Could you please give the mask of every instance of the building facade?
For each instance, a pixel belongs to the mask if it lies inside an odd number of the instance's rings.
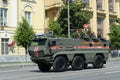
[[[109,39],[108,33],[110,32],[109,29],[110,31],[110,26],[114,21],[116,18],[120,18],[120,0],[72,0],[75,1],[79,1],[77,2],[81,1],[86,4],[86,6],[85,10],[88,10],[92,12],[93,14],[93,16],[90,21],[89,25],[91,29],[96,35],[96,37],[98,33],[102,33],[101,34],[104,38]],[[48,24],[49,20],[54,19],[56,18],[53,18],[57,16],[53,13],[57,13],[54,11],[58,11],[57,8],[58,10],[60,6],[59,2],[60,4],[60,1],[62,6],[62,1],[65,1],[63,0],[58,0],[58,3],[56,0],[53,0],[51,3],[51,0],[45,0],[47,1],[47,5],[49,5],[49,9],[46,8],[46,14],[47,12],[46,20],[46,26],[48,26],[47,22]],[[53,4],[51,7],[50,4]],[[51,15],[47,15],[49,14],[51,13]],[[59,4],[58,6],[57,3]]]
[[[62,5],[62,1],[60,0],[45,0],[45,4],[46,10],[45,9],[46,16],[45,14],[46,21],[45,26],[46,24],[46,28],[48,28],[49,22],[52,20],[56,20],[59,12],[59,10]]]
[[[28,21],[30,25],[31,24],[33,28],[37,35],[39,33],[44,33],[45,23],[45,9],[44,2],[45,4],[44,0],[0,0],[0,55],[4,54],[7,55],[19,55],[17,54],[21,55],[25,54],[23,48],[18,48],[15,44],[14,52],[12,51],[10,51],[10,46],[9,48],[8,44],[13,41],[13,36],[15,33],[17,25],[21,20],[21,17],[25,17],[27,21]],[[20,52],[21,51],[23,52]]]
[[[13,41],[13,36],[15,33],[18,22],[20,22],[22,16],[26,18],[26,19],[33,27],[33,28],[37,35],[38,34],[44,33],[44,32],[46,28],[47,30],[49,21],[54,20],[56,19],[60,8],[63,3],[62,4],[62,0],[0,0],[0,45],[0,55],[4,54],[11,55],[23,55],[24,53],[24,52],[23,48],[18,48],[20,47],[15,46],[14,51],[15,49],[15,52],[11,51],[10,50],[8,46],[9,42],[12,41]],[[99,31],[103,36],[105,38],[109,39],[109,37],[107,34],[109,33],[109,29],[111,24],[116,18],[120,18],[120,0],[81,0],[86,4],[86,8],[85,9],[90,11],[93,13],[93,17],[91,18],[89,26],[90,26],[92,31],[95,32],[96,36]]]
[[[109,38],[108,34],[110,29],[110,25],[113,23],[116,18],[120,18],[120,0],[84,0],[84,1],[87,5],[86,9],[87,9],[93,12],[93,16],[91,20],[90,21],[90,26],[93,32],[97,33],[96,34],[96,36],[99,31],[103,36],[104,38],[109,39]]]

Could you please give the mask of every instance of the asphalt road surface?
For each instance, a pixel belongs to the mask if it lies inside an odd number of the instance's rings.
[[[31,66],[23,67],[7,68],[0,68],[0,80],[120,80],[120,59],[119,61],[117,60],[115,61],[107,62],[107,64],[103,66],[105,67],[100,69],[95,69],[91,67],[93,66],[89,65],[88,69],[74,71],[70,69],[68,71],[62,72],[54,72],[51,68],[50,72],[40,72],[38,68],[36,67],[38,66]]]

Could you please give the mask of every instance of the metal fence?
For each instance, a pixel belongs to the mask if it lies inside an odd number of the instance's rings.
[[[27,62],[31,61],[30,58],[29,54],[25,55],[26,54],[22,55],[17,54],[19,55],[8,55],[4,54],[6,55],[0,55],[0,62]],[[111,52],[109,56],[109,61],[114,60],[120,60],[120,54],[115,54],[117,53],[113,54],[115,53],[111,54]]]
[[[30,61],[30,57],[28,53],[26,56],[25,52],[25,49],[21,47],[15,46],[17,45],[11,46],[13,47],[8,46],[8,42],[2,42],[4,43],[0,43],[1,44],[0,47],[0,62],[17,62],[15,61],[19,62]]]
[[[0,55],[0,62],[3,62],[1,63],[6,62],[27,62],[31,61],[29,55],[25,56],[26,55]]]
[[[112,50],[110,54],[109,59],[120,59],[120,50]]]

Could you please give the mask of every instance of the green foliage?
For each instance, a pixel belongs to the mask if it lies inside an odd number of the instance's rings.
[[[88,27],[86,31],[86,34],[88,35],[92,34],[90,33],[92,32],[90,27]]]
[[[64,36],[62,33],[63,30],[62,27],[61,28],[57,21],[51,21],[49,24],[48,32],[49,31],[53,31],[54,33],[55,38],[56,37],[60,37]]]
[[[14,35],[14,39],[17,45],[17,46],[21,46],[25,48],[26,50],[27,48],[31,42],[35,34],[33,30],[32,26],[29,25],[29,24],[23,16],[22,18],[22,22],[20,22],[18,23],[18,27],[16,29],[16,34]]]
[[[70,29],[79,29],[84,27],[82,26],[86,23],[90,23],[89,22],[92,17],[92,12],[86,11],[88,10],[82,10],[85,8],[85,4],[81,3],[72,2],[71,4],[70,2]],[[58,22],[63,29],[63,32],[61,32],[67,36],[68,32],[67,34],[68,30],[68,10],[67,5],[64,5],[61,10],[60,13],[60,14],[57,21],[58,21]]]
[[[120,18],[119,18],[115,20],[117,21],[116,22],[120,24]]]
[[[119,18],[118,20],[117,18],[116,23],[112,24],[110,28],[110,34],[109,32],[110,39],[111,45],[112,43],[113,48],[118,49],[120,49],[120,22],[119,24],[120,20]]]

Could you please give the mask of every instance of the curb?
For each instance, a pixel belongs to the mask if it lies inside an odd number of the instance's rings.
[[[13,62],[9,63],[0,63],[0,68],[9,68],[22,67],[32,66],[36,66],[36,64],[31,62],[17,62],[19,63],[15,62],[11,63]]]

